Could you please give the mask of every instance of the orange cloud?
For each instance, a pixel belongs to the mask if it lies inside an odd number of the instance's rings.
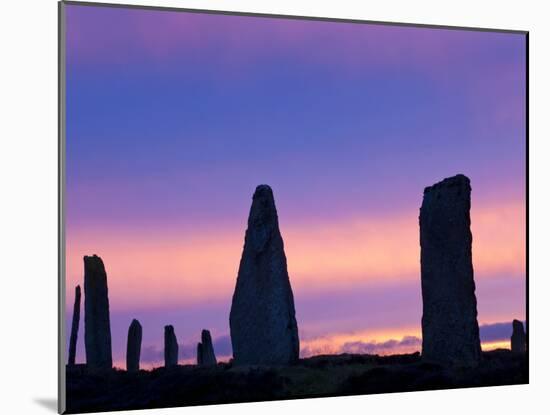
[[[410,353],[421,349],[417,346],[410,346],[400,347],[399,343],[392,347],[381,347],[377,348],[376,345],[382,345],[389,341],[397,341],[394,339],[403,339],[409,336],[417,338],[420,338],[420,327],[403,327],[380,330],[364,330],[347,333],[333,333],[328,335],[305,339],[300,339],[301,357],[307,357],[322,354],[337,354],[345,352],[347,344],[360,342],[373,345],[373,352],[380,354]]]
[[[388,355],[406,353],[421,352],[422,346],[420,323],[418,326],[400,327],[396,327],[388,329],[368,330],[364,330],[351,332],[333,333],[322,336],[318,336],[311,338],[301,339],[300,343],[301,351],[301,357],[308,357],[323,354],[333,354],[348,353]],[[499,348],[510,349],[510,339],[486,340],[485,342],[482,337],[481,346],[484,351],[494,350]],[[479,326],[495,324],[485,322]],[[505,318],[504,321],[511,321],[511,318]]]
[[[111,303],[113,308],[142,307],[172,304],[187,304],[230,297],[234,286],[244,239],[244,230],[224,227],[191,232],[176,227],[175,229],[144,230],[134,229],[104,229],[70,228],[67,233],[67,282],[70,289],[83,280],[82,256],[96,253],[103,258],[108,272]],[[325,223],[292,224],[280,219],[291,280],[294,287],[303,291],[325,290],[338,287],[350,287],[359,282],[383,283],[419,279],[419,260],[418,212],[379,217],[344,218]],[[525,207],[522,201],[507,201],[478,206],[474,204],[472,210],[473,252],[474,268],[478,279],[500,274],[524,276],[525,264]]]
[[[300,357],[305,358],[318,355],[347,353],[360,354],[371,354],[386,355],[412,353],[421,351],[421,333],[419,327],[404,327],[385,330],[366,330],[347,333],[338,333],[326,335],[300,341],[301,352]],[[498,349],[510,349],[510,340],[497,340],[495,341],[481,341],[482,351],[488,351]],[[163,361],[159,359],[154,361],[141,361],[141,367],[148,370],[163,366]],[[197,359],[193,357],[179,358],[179,364],[195,364]],[[125,368],[126,362],[122,358],[113,362],[114,367]],[[228,362],[232,356],[228,355],[217,356],[219,362]]]
[[[292,266],[293,284],[327,282],[334,283],[334,276],[346,275],[346,280],[341,283],[364,282],[370,280],[398,280],[419,278],[419,259],[420,255],[418,213],[414,213],[378,218],[363,218],[347,220],[324,225],[293,227],[285,230],[285,243],[289,262]],[[477,274],[490,275],[501,273],[523,275],[525,270],[525,208],[522,202],[510,202],[478,207],[474,205],[472,210],[473,256],[474,267]]]
[[[508,340],[504,341],[498,341],[482,342],[481,345],[483,351],[487,351],[499,349],[510,349],[511,347],[511,342]]]

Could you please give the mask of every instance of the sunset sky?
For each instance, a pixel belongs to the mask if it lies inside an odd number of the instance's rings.
[[[145,367],[162,364],[163,325],[173,324],[179,341],[181,362],[193,359],[201,328],[211,329],[217,355],[230,357],[229,313],[252,195],[257,184],[269,184],[274,192],[294,295],[302,355],[348,352],[390,353],[419,350],[421,306],[418,215],[424,187],[461,172],[471,179],[474,272],[483,347],[499,347],[510,336],[512,318],[525,319],[525,156],[525,35],[518,34],[191,13],[75,5],[67,5],[67,118],[66,162],[67,328],[71,320],[75,286],[83,283],[83,255],[97,254],[104,260],[108,277],[114,362],[123,367],[128,326],[134,317],[143,325],[142,361]],[[81,320],[77,361],[84,361],[84,328]]]

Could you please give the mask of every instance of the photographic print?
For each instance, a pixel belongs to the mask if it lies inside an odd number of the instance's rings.
[[[60,2],[61,270],[60,412],[75,413],[432,390],[528,383],[527,248],[527,32],[85,3]]]

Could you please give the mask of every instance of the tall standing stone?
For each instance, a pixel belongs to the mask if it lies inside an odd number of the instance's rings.
[[[85,304],[85,335],[86,359],[88,367],[97,369],[112,368],[112,358],[111,339],[107,277],[103,262],[97,255],[84,257],[84,282]]]
[[[129,327],[128,333],[127,344],[127,352],[126,356],[127,372],[139,372],[140,358],[141,347],[142,337],[142,327],[138,320],[133,319]]]
[[[230,329],[234,360],[237,365],[251,364],[258,365],[285,365],[297,362],[299,355],[299,342],[293,295],[287,270],[287,265],[283,242],[279,229],[278,218],[272,191],[268,185],[261,185],[256,188],[251,206],[240,265],[230,313]]]
[[[71,330],[70,338],[69,351],[69,357],[68,362],[69,366],[74,366],[76,358],[76,350],[78,334],[80,317],[81,291],[80,285],[77,285],[75,289],[75,298]]]
[[[209,330],[202,330],[201,337],[201,342],[197,346],[197,364],[201,366],[213,366],[217,365],[217,360],[214,351],[211,336]]]
[[[523,323],[521,321],[514,319],[513,322],[513,333],[511,337],[511,348],[512,352],[519,353],[526,353],[526,335],[524,329]]]
[[[165,367],[170,367],[177,366],[178,362],[178,345],[174,329],[172,325],[168,325],[164,327],[164,351]]]
[[[203,364],[203,346],[201,342],[200,341],[197,345],[197,364],[198,366],[202,366]]]
[[[422,328],[422,355],[424,359],[445,364],[474,365],[481,359],[481,353],[472,259],[472,235],[470,229],[470,198],[471,192],[470,181],[465,175],[456,175],[425,189],[420,214],[421,278],[423,305]]]

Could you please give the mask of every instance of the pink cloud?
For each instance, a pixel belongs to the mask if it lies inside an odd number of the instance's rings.
[[[100,255],[106,264],[113,307],[124,309],[138,305],[142,307],[153,307],[159,304],[191,304],[223,298],[229,298],[233,290],[243,243],[244,229],[237,229],[234,224],[225,228],[214,223],[206,227],[182,228],[172,226],[155,229],[91,226],[70,226],[67,231],[67,285],[71,287],[82,282],[82,256],[96,253]],[[387,284],[415,281],[419,278],[419,259],[418,224],[417,211],[374,217],[337,218],[330,221],[283,224],[282,229],[291,280],[295,290],[311,292],[340,288],[348,288],[358,284]],[[522,201],[508,200],[479,205],[474,203],[472,209],[473,257],[476,280],[502,274],[524,276],[525,268],[525,207]]]

